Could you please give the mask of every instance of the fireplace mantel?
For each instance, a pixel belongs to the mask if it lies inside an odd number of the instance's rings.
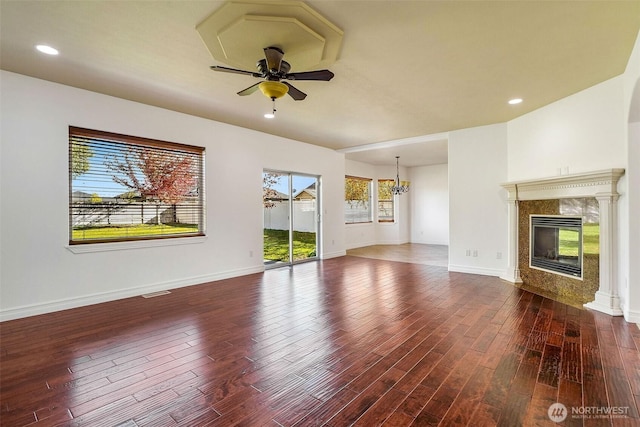
[[[617,261],[616,253],[617,249],[617,201],[619,197],[617,190],[618,180],[625,174],[625,169],[608,169],[593,172],[567,175],[531,180],[510,182],[500,185],[508,191],[508,268],[502,278],[513,283],[522,283],[518,263],[518,201],[525,200],[542,200],[568,198],[595,197],[599,202],[600,224],[600,277],[599,289],[596,293],[594,301],[585,306],[612,315],[623,315],[618,294]]]
[[[582,197],[594,197],[597,193],[612,194],[617,194],[617,184],[621,176],[624,175],[625,169],[609,169],[593,172],[558,176],[547,178],[512,182],[501,184],[509,193],[509,199],[518,200],[537,200]]]

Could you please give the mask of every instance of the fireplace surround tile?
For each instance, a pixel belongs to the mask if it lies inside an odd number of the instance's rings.
[[[530,226],[529,219],[530,215],[561,215],[559,198],[550,200],[536,200],[520,201],[518,208],[518,244],[519,250],[518,261],[522,282],[516,285],[530,291],[576,307],[581,307],[585,304],[595,299],[595,294],[599,287],[599,254],[583,253],[583,280],[573,278],[544,271],[529,267],[530,243]]]

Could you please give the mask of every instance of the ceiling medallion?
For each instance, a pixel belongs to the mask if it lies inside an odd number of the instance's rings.
[[[336,61],[342,43],[343,31],[304,3],[299,1],[233,1],[225,4],[215,11],[195,27],[215,61],[243,69],[255,69],[255,59],[263,55],[263,49],[268,46],[278,47],[287,53],[287,60],[296,66],[296,72],[327,67]]]

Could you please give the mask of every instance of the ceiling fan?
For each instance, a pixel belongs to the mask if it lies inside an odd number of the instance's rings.
[[[282,80],[305,80],[328,81],[332,79],[334,75],[330,70],[321,70],[293,73],[289,73],[291,67],[289,63],[283,60],[284,53],[282,49],[271,46],[264,49],[265,59],[260,59],[256,65],[258,72],[254,72],[218,66],[210,66],[212,70],[217,71],[250,75],[257,78],[266,79],[236,93],[241,96],[249,95],[260,89],[264,95],[274,100],[283,96],[288,93],[293,99],[297,101],[305,99],[307,95],[287,82]]]

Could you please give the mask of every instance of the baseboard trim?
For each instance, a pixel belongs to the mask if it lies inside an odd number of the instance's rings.
[[[360,242],[354,245],[348,245],[346,248],[346,250],[355,249],[363,247],[373,246],[377,244],[379,244],[375,242]]]
[[[341,250],[343,251],[339,251],[327,253],[326,252],[322,254],[322,259],[327,259],[339,257],[344,256],[346,256],[346,250]]]
[[[207,275],[197,276],[187,278],[131,288],[59,300],[36,304],[17,307],[3,310],[0,310],[0,322],[65,310],[127,298],[134,297],[149,293],[169,290],[189,286],[197,285],[220,280],[246,275],[264,272],[264,266],[251,267],[221,272]]]
[[[417,240],[412,239],[407,243],[420,244],[428,245],[445,246],[449,246],[449,242],[441,242],[431,241],[416,239]]]
[[[640,311],[628,310],[628,309],[624,311],[624,317],[627,322],[639,324],[639,328],[640,326]]]
[[[448,264],[448,271],[453,272],[457,272],[471,274],[500,277],[505,271],[497,269],[492,269],[480,267],[464,266],[460,265]]]
[[[387,240],[382,240],[376,241],[375,245],[401,245],[411,243],[407,240],[403,239],[391,239]]]

